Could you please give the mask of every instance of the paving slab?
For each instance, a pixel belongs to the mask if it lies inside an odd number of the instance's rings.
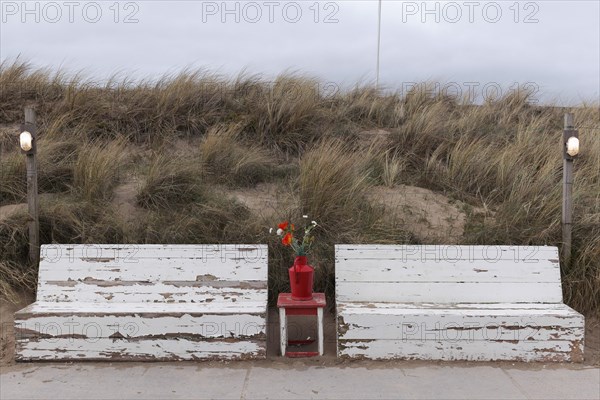
[[[405,391],[403,398],[418,399],[526,399],[525,395],[510,379],[501,368],[486,366],[463,367],[446,366],[432,366],[413,368],[404,368],[405,378]]]
[[[42,364],[0,373],[0,399],[54,399],[75,400],[108,399],[240,399],[248,369],[204,368],[191,365],[178,366],[172,365],[149,364],[129,367],[125,364],[108,366],[87,364],[55,365]]]
[[[17,364],[0,369],[0,396],[1,400],[16,399],[270,399],[571,399],[600,399],[600,368],[566,365],[512,364],[442,363],[404,362],[390,363],[356,362],[338,365],[319,361],[276,362],[267,360],[255,362],[223,363],[37,363]]]
[[[576,399],[600,399],[600,368],[588,368],[579,370],[563,369],[553,369],[541,371],[515,370],[507,369],[505,372],[521,390],[527,395],[529,399],[555,399],[559,400]]]
[[[306,369],[297,369],[276,370],[265,368],[252,368],[246,394],[246,399],[304,399],[308,398],[331,399],[374,399],[399,398],[403,388],[403,372],[400,368],[371,370],[364,368],[348,368],[313,367]]]

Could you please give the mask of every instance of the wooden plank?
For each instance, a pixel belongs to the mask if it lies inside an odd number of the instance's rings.
[[[83,259],[112,259],[120,262],[137,264],[146,259],[172,258],[187,259],[191,258],[200,259],[218,259],[224,262],[242,258],[246,263],[257,262],[268,257],[268,249],[266,245],[253,244],[249,245],[223,244],[207,245],[203,244],[193,245],[163,245],[141,244],[49,244],[42,246],[42,255],[46,262],[53,263],[60,261],[74,262]]]
[[[511,260],[502,260],[492,263],[479,260],[475,261],[466,260],[452,261],[445,260],[425,263],[413,260],[404,261],[392,259],[349,259],[336,262],[336,279],[340,281],[375,282],[398,281],[427,282],[529,282],[533,283],[544,282],[555,282],[560,281],[560,267],[558,261],[542,260],[536,263],[520,264],[515,263]]]
[[[146,261],[142,264],[130,264],[126,265],[109,262],[104,263],[90,262],[81,262],[77,264],[66,264],[40,265],[41,282],[46,282],[91,279],[109,281],[123,280],[128,281],[144,281],[153,282],[176,281],[185,281],[189,282],[202,281],[266,282],[266,276],[267,264],[266,259],[263,264],[247,264],[232,262],[225,264],[217,260],[211,260],[204,262],[195,259],[179,260],[154,259]]]
[[[231,360],[266,358],[266,342],[262,340],[237,340],[233,339],[205,340],[199,341],[181,338],[130,340],[108,339],[104,338],[96,339],[61,338],[52,340],[40,339],[26,339],[17,341],[17,350],[16,357],[17,361],[52,360],[87,360],[110,361],[166,361],[227,359]]]
[[[287,317],[284,308],[280,308],[279,311],[280,333],[280,353],[282,357],[286,354],[286,350],[288,342],[287,331]]]
[[[454,361],[458,360],[473,361],[494,361],[498,360],[552,362],[583,362],[583,341],[572,342],[566,341],[522,341],[518,343],[507,341],[462,341],[456,342],[429,340],[425,341],[415,340],[411,341],[391,340],[338,340],[338,355],[342,358],[369,359],[439,360]]]
[[[575,312],[558,312],[552,313],[541,310],[524,310],[520,312],[512,310],[512,314],[503,310],[468,311],[462,310],[412,310],[394,314],[386,313],[348,313],[342,312],[338,314],[338,334],[341,339],[374,339],[397,340],[443,340],[454,341],[493,340],[519,341],[584,340],[584,325],[583,316]]]
[[[63,337],[86,338],[139,338],[164,337],[231,338],[264,339],[266,334],[266,310],[261,314],[213,314],[191,313],[182,314],[156,313],[122,314],[115,315],[107,314],[69,314],[55,315],[33,314],[17,314],[15,322],[16,338],[40,337],[50,339]]]
[[[262,300],[257,302],[220,302],[198,303],[88,303],[66,302],[37,302],[30,305],[19,311],[15,314],[17,317],[31,314],[42,313],[46,315],[60,315],[77,313],[81,315],[91,314],[96,315],[110,314],[125,315],[167,313],[172,314],[178,313],[179,314],[191,313],[196,314],[224,314],[228,313],[233,314],[241,313],[246,314],[260,314],[265,312],[268,304]]]
[[[363,315],[367,314],[388,315],[455,315],[464,316],[483,315],[505,317],[524,315],[552,315],[564,318],[576,317],[579,318],[583,316],[565,304],[555,303],[551,304],[539,303],[483,303],[479,304],[467,303],[447,304],[393,303],[339,303],[337,310],[340,315],[350,315],[354,314]]]
[[[220,281],[261,281],[266,282],[268,266],[266,251],[258,256],[258,251],[242,251],[245,247],[233,247],[229,250],[224,248],[220,253],[208,253],[199,246],[180,248],[160,248],[141,246],[126,254],[117,247],[115,251],[109,247],[86,249],[90,253],[85,257],[74,257],[69,254],[60,256],[56,255],[67,251],[63,249],[64,245],[58,245],[58,253],[54,254],[51,245],[43,245],[42,250],[43,259],[40,264],[40,282],[93,279],[100,280],[149,281],[153,282],[166,281]]]
[[[403,261],[414,260],[424,262],[446,260],[465,260],[472,261],[479,260],[490,262],[505,260],[510,260],[516,263],[535,263],[539,260],[545,260],[558,259],[558,248],[553,246],[500,246],[496,245],[478,246],[438,245],[335,245],[335,252],[336,260],[355,259],[395,259]]]
[[[558,303],[562,302],[561,282],[532,284],[520,282],[505,283],[473,282],[458,283],[440,282],[436,283],[412,282],[344,282],[336,281],[336,287],[337,301],[342,302],[426,302],[449,303],[492,303],[497,302],[532,303],[539,302]]]
[[[318,311],[317,319],[318,333],[318,347],[319,355],[323,356],[324,352],[324,336],[323,315],[323,308],[319,308]]]
[[[478,312],[493,310],[496,312],[503,312],[509,315],[514,313],[527,312],[527,310],[545,310],[552,313],[559,312],[564,312],[566,316],[571,313],[576,313],[574,310],[562,303],[467,303],[436,303],[424,302],[396,303],[368,302],[337,302],[337,310],[346,313],[352,312],[359,313],[387,313],[394,314],[406,312],[412,313],[415,310],[432,310],[439,309],[443,312],[453,312],[462,310],[468,313],[474,310]]]
[[[108,260],[103,262],[84,260],[73,263],[62,261],[51,264],[42,262],[40,266],[40,281],[82,280],[88,278],[100,280],[128,280],[132,281],[143,280],[156,282],[163,281],[195,281],[199,280],[228,281],[266,281],[267,261],[249,264],[234,260],[224,263],[217,259],[205,260],[195,259],[147,259],[137,264],[127,264]]]
[[[123,302],[160,303],[195,302],[199,303],[208,302],[243,302],[247,301],[254,302],[262,301],[267,302],[269,292],[265,289],[245,289],[225,287],[221,288],[209,287],[193,287],[168,285],[161,283],[150,284],[136,283],[125,286],[111,286],[93,285],[81,282],[73,282],[73,286],[68,286],[44,284],[37,297],[40,301],[47,302]]]

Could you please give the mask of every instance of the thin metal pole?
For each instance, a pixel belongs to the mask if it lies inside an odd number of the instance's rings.
[[[25,113],[25,126],[29,126],[30,132],[32,134],[34,142],[34,150],[26,154],[27,184],[27,192],[29,219],[28,229],[29,233],[29,258],[31,263],[37,265],[39,261],[39,253],[40,249],[39,240],[39,212],[38,189],[37,163],[36,152],[37,130],[36,123],[36,117],[34,109],[30,107],[26,107],[24,111]]]
[[[563,260],[566,265],[570,267],[572,246],[572,203],[573,169],[573,158],[569,157],[563,150],[563,192],[562,215]],[[564,123],[563,144],[568,138],[568,137],[574,128],[574,114],[570,113],[566,113],[564,119]]]
[[[376,78],[376,89],[379,89],[380,73],[380,58],[381,36],[381,27],[382,5],[382,0],[379,0],[378,7],[378,28],[377,51],[377,55]]]

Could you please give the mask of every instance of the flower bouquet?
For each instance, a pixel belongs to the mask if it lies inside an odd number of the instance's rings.
[[[303,229],[304,233],[301,240],[296,236],[297,232],[294,225],[288,221],[284,221],[278,225],[277,234],[281,238],[281,242],[284,246],[288,246],[293,249],[295,256],[294,264],[289,270],[291,293],[293,300],[304,301],[312,299],[314,275],[314,268],[307,264],[307,256],[314,241],[314,237],[310,233],[319,225],[314,220]],[[305,219],[309,217],[304,216]]]

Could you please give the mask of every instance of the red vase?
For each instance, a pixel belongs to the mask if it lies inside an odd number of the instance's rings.
[[[301,301],[307,301],[312,299],[314,272],[314,268],[307,264],[307,256],[296,256],[294,264],[289,270],[289,274],[292,300]]]

